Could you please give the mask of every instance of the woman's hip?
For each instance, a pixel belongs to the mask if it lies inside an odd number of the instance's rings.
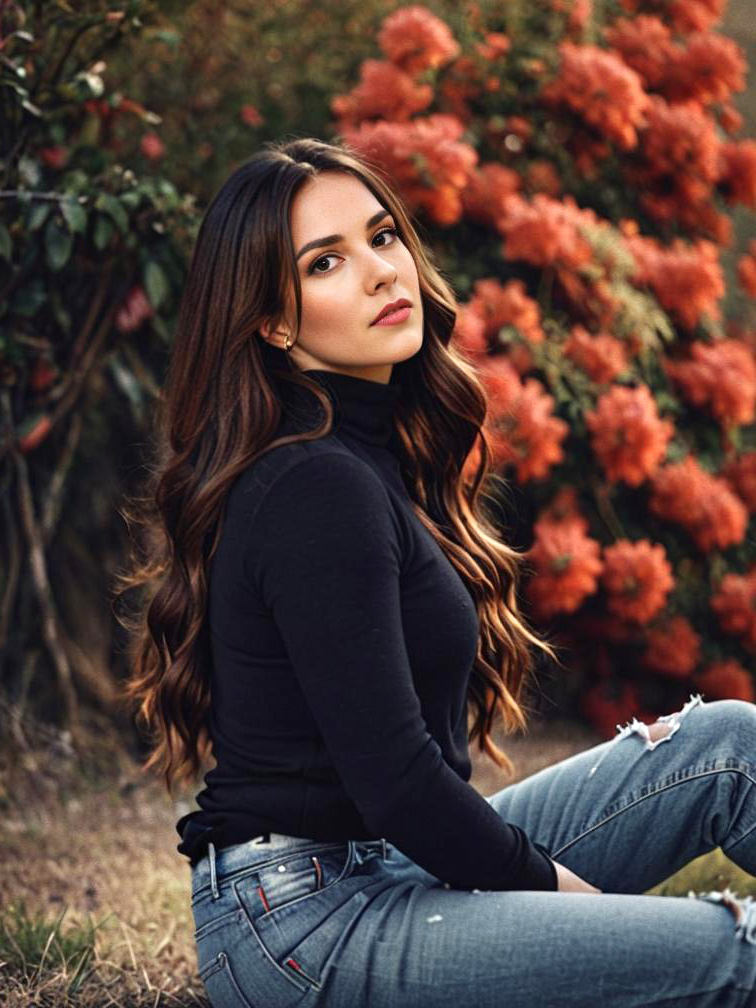
[[[434,879],[389,844],[385,860],[378,849],[361,849],[359,841],[336,845],[309,846],[216,877],[218,895],[201,885],[194,903],[198,966],[213,1008],[293,1008],[297,1005],[331,1008],[523,1008],[607,1003],[614,1006],[669,1005],[746,1005],[756,982],[754,946],[737,933],[731,912],[723,905],[685,898],[522,891],[458,891]]]

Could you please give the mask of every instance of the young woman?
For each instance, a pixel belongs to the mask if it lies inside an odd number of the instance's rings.
[[[194,779],[211,753],[214,761],[194,810],[179,820],[180,852],[190,860],[198,969],[214,1008],[425,1008],[754,1004],[756,905],[727,891],[687,900],[642,895],[696,856],[720,846],[737,865],[756,873],[756,706],[736,700],[704,703],[699,696],[649,727],[634,720],[613,739],[484,798],[470,784],[469,740],[510,768],[490,734],[497,714],[509,730],[526,725],[521,701],[534,649],[550,650],[519,618],[515,596],[520,556],[500,541],[482,506],[490,470],[485,442],[474,475],[465,466],[485,418],[486,398],[471,366],[451,343],[455,299],[381,172],[343,146],[299,139],[269,144],[232,174],[212,201],[200,229],[183,298],[159,427],[162,437],[147,519],[151,558],[132,574],[131,585],[152,585],[136,638],[130,693],[156,738],[147,766],[160,767],[167,783]]]

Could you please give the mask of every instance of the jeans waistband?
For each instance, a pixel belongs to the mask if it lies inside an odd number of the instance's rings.
[[[215,894],[218,879],[241,869],[252,868],[274,860],[280,854],[292,853],[301,850],[335,848],[346,845],[352,845],[359,850],[378,850],[385,861],[389,855],[387,839],[326,841],[269,832],[242,843],[217,850],[212,842],[208,842],[207,853],[192,867],[192,890],[195,891],[209,883]]]

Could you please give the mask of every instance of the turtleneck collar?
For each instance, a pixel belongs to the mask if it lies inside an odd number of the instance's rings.
[[[326,390],[334,405],[334,416],[333,433],[341,432],[367,444],[387,446],[394,432],[393,421],[396,403],[401,393],[401,386],[395,381],[385,383],[321,369],[309,369],[301,372],[314,379]]]

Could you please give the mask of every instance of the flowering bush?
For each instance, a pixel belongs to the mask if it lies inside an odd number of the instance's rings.
[[[514,1],[506,5],[475,5],[459,39],[444,20],[422,5],[402,6],[386,16],[376,37],[381,54],[364,62],[356,88],[332,99],[333,131],[384,169],[431,232],[439,258],[461,298],[453,340],[477,367],[490,397],[484,435],[495,465],[513,480],[531,516],[522,532],[530,567],[522,598],[533,619],[568,647],[574,705],[607,734],[623,717],[670,710],[694,689],[716,696],[753,697],[751,659],[756,651],[756,564],[751,517],[756,508],[756,334],[745,320],[724,319],[722,302],[728,286],[721,251],[733,242],[732,208],[756,209],[756,140],[736,137],[743,124],[732,97],[745,86],[746,60],[738,44],[715,30],[725,0],[619,0],[605,5],[549,0],[537,5]],[[745,295],[756,298],[755,239],[742,248],[733,275]],[[478,445],[467,462],[472,474]]]
[[[62,708],[62,720],[76,742],[84,737],[84,715],[99,707],[114,716],[120,710],[113,668],[111,613],[104,603],[110,586],[108,568],[118,516],[113,503],[134,442],[143,435],[157,398],[168,337],[167,319],[175,308],[184,274],[183,241],[188,245],[198,218],[192,197],[182,196],[166,178],[140,170],[147,165],[135,158],[136,171],[120,162],[111,128],[116,120],[131,128],[135,141],[156,118],[148,109],[106,86],[107,62],[91,58],[91,51],[112,51],[140,26],[141,0],[129,0],[121,10],[106,10],[95,0],[74,5],[0,2],[0,84],[4,94],[0,130],[0,402],[2,417],[0,444],[5,494],[0,529],[1,651],[5,658],[1,690],[23,701],[36,668],[35,699],[41,707]],[[161,140],[147,131],[141,145],[143,158],[160,158]]]

